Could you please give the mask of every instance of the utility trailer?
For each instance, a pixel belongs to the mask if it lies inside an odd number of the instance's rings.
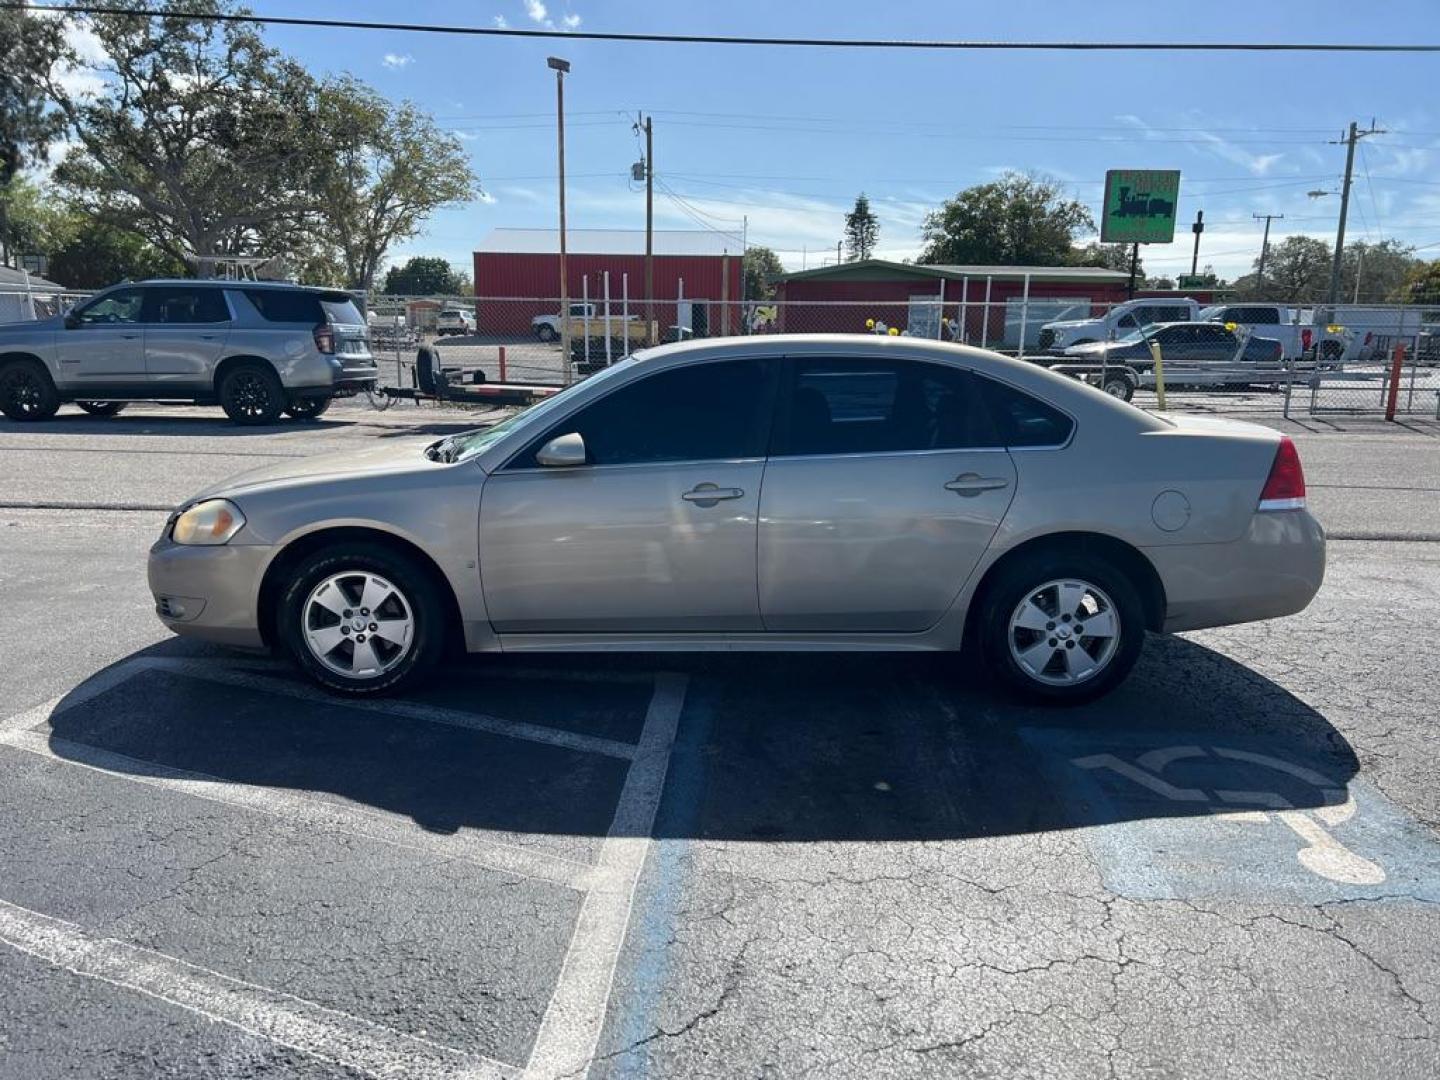
[[[395,400],[428,401],[499,405],[529,405],[559,392],[563,387],[555,385],[490,382],[482,369],[457,366],[443,366],[438,350],[431,346],[422,346],[417,351],[410,387],[380,387],[374,392],[391,403]]]

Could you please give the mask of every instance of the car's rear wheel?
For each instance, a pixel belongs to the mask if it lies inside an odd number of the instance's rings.
[[[554,329],[547,324],[540,324],[536,329],[536,336],[542,342],[550,342],[556,339],[557,335]]]
[[[38,362],[31,360],[15,360],[0,367],[0,412],[11,419],[21,421],[38,421],[48,419],[54,415],[60,406],[60,398],[49,375]]]
[[[286,414],[296,419],[305,420],[317,418],[327,411],[331,404],[333,399],[326,397],[295,397],[290,400],[284,410]]]
[[[90,415],[100,417],[111,417],[116,415],[125,408],[126,402],[110,401],[75,401],[77,406]]]
[[[219,390],[220,402],[227,416],[236,423],[250,425],[274,423],[286,406],[286,399],[279,378],[271,367],[257,363],[243,363],[230,368],[221,379]]]
[[[1103,696],[1122,681],[1137,661],[1143,645],[1145,629],[1144,608],[1137,589],[1126,575],[1108,562],[1092,556],[1045,553],[1023,558],[1001,569],[997,578],[987,586],[980,611],[978,628],[988,667],[1009,690],[1029,699],[1058,704],[1077,704]]]
[[[445,607],[434,581],[411,559],[378,544],[353,544],[324,549],[307,557],[295,570],[278,609],[278,635],[300,667],[322,686],[348,694],[367,695],[396,690],[432,669],[444,652]]]

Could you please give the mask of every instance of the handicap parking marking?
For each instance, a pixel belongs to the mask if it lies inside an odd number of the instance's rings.
[[[1240,901],[1318,903],[1344,899],[1440,901],[1440,840],[1363,779],[1347,774],[1346,764],[1334,751],[1307,749],[1280,736],[1257,737],[1157,731],[1106,731],[1032,728],[1021,732],[1061,801],[1061,821],[1082,829],[1108,889],[1130,899],[1232,898]]]

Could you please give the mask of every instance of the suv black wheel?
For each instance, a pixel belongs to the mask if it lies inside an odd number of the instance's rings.
[[[328,397],[296,397],[291,399],[284,409],[285,413],[294,418],[304,420],[317,418],[327,411],[333,400]]]
[[[987,585],[976,623],[987,666],[1009,690],[1026,699],[1057,704],[1077,704],[1098,698],[1122,682],[1139,658],[1145,635],[1144,609],[1138,591],[1126,575],[1105,560],[1082,553],[1072,555],[1056,552],[1023,557],[1000,570],[998,577]]]
[[[126,402],[108,401],[75,401],[77,406],[90,415],[100,417],[111,417],[117,414],[125,408]]]
[[[396,690],[432,669],[444,652],[445,608],[440,592],[430,576],[411,559],[379,544],[353,543],[323,549],[305,558],[295,570],[279,605],[277,634],[297,663],[311,678],[330,689],[353,695],[371,695]]]
[[[237,423],[250,425],[274,423],[287,404],[279,378],[271,367],[257,363],[244,363],[230,368],[221,379],[219,389],[220,402],[227,416]]]
[[[0,412],[11,419],[23,421],[36,421],[48,419],[56,413],[60,404],[60,398],[49,375],[38,362],[31,360],[17,360],[0,367]]]

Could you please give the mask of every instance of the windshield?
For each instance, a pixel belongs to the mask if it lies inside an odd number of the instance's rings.
[[[1158,324],[1135,330],[1121,337],[1115,339],[1115,344],[1131,344],[1141,342],[1153,334],[1160,328]]]
[[[511,434],[537,424],[552,414],[583,385],[592,386],[598,382],[606,382],[636,363],[633,359],[620,362],[580,383],[576,383],[545,400],[524,409],[491,426],[450,436],[426,447],[426,456],[449,464],[470,460]]]

